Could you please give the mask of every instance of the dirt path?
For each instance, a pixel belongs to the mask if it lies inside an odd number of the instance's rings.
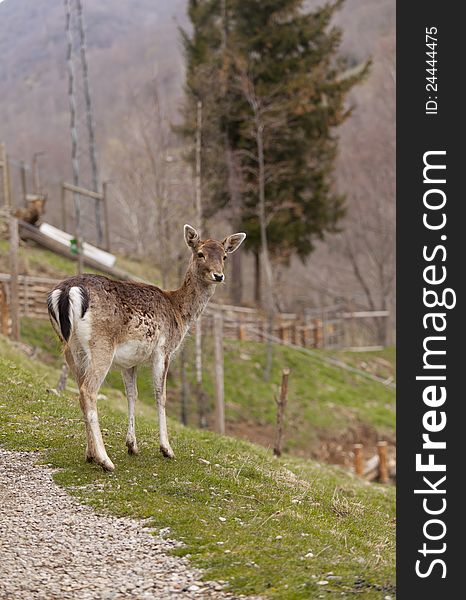
[[[220,584],[200,582],[201,572],[189,565],[188,560],[167,554],[177,543],[171,540],[151,535],[140,521],[98,515],[90,508],[81,505],[53,482],[50,468],[37,464],[37,457],[27,453],[10,452],[0,449],[0,598],[11,600],[41,599],[52,600],[92,600],[115,600],[125,598],[160,600],[171,598],[202,599],[225,599],[234,597],[221,591]]]

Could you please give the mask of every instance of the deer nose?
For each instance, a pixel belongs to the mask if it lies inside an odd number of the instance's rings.
[[[224,275],[222,274],[217,273],[213,273],[214,280],[220,282],[222,282],[224,279]]]

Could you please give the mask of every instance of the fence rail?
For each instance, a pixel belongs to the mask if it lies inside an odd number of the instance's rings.
[[[365,321],[370,320],[373,316],[379,318],[388,316],[388,311],[378,311],[374,316],[370,311],[359,312],[347,312],[341,306],[338,312],[333,306],[331,314],[324,309],[310,314],[281,313],[274,316],[272,336],[282,343],[309,348],[350,348],[372,349],[378,347],[368,336],[361,333],[366,325]],[[266,315],[258,309],[219,304],[209,304],[204,314],[204,320],[213,318],[214,314],[220,311],[223,318],[224,337],[232,339],[262,342],[268,338],[268,324]],[[59,280],[48,278],[20,275],[18,279],[19,301],[19,315],[37,318],[47,318],[47,293]],[[5,324],[9,322],[9,307],[11,295],[11,275],[0,272],[0,322],[3,323],[2,330],[6,335]],[[356,319],[360,325],[355,327]],[[320,313],[320,317],[314,316]]]

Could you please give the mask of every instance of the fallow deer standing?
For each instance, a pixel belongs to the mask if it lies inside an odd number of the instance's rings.
[[[170,360],[182,342],[189,328],[200,316],[214,292],[216,284],[224,282],[224,262],[228,254],[234,252],[246,237],[244,233],[232,234],[221,242],[210,239],[202,241],[194,228],[184,225],[184,238],[192,254],[184,280],[180,288],[173,291],[164,291],[152,285],[132,282],[113,281],[103,276],[87,274],[66,279],[48,294],[48,308],[51,324],[62,342],[66,360],[79,386],[79,399],[85,422],[87,439],[86,460],[96,462],[106,470],[112,471],[115,467],[107,454],[103,441],[97,414],[97,394],[111,366],[122,369],[128,404],[128,428],[126,443],[129,454],[138,454],[135,431],[136,373],[138,365],[149,362],[152,367],[153,381],[158,410],[160,439],[160,449],[164,456],[173,458],[174,454],[169,443],[165,411],[166,397],[166,381]]]

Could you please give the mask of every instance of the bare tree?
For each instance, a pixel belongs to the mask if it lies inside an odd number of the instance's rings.
[[[191,178],[181,156],[183,149],[176,145],[172,134],[168,115],[164,112],[159,96],[157,82],[154,82],[133,98],[134,111],[128,119],[126,128],[127,137],[125,145],[116,145],[110,149],[113,164],[112,177],[115,181],[114,192],[115,200],[121,212],[121,220],[118,224],[120,244],[135,251],[138,256],[153,256],[155,264],[159,267],[162,286],[166,287],[175,283],[177,276],[178,250],[171,234],[174,224],[192,215],[191,190]],[[126,146],[131,147],[131,152],[127,152]]]
[[[349,190],[349,209],[345,232],[341,237],[342,251],[346,255],[357,283],[368,307],[372,310],[388,310],[394,300],[395,274],[395,135],[393,125],[395,121],[395,107],[394,50],[388,40],[380,51],[376,61],[373,76],[376,81],[377,97],[372,96],[375,87],[371,85],[371,98],[363,99],[364,107],[348,125],[353,144],[359,149],[355,154],[351,146],[346,145],[340,159],[339,181]],[[385,344],[387,340],[387,319],[377,317],[374,321],[380,343]]]
[[[239,159],[246,158],[240,165],[243,172],[243,185],[250,185],[252,174],[252,185],[258,196],[257,214],[260,228],[261,256],[265,274],[266,291],[265,308],[267,313],[268,327],[267,357],[264,375],[264,380],[269,380],[272,366],[272,337],[274,314],[276,310],[276,303],[274,287],[274,280],[267,236],[267,227],[273,217],[274,212],[271,206],[267,206],[266,197],[266,183],[284,170],[287,166],[275,164],[271,165],[267,164],[265,153],[266,137],[271,138],[275,129],[283,123],[283,115],[280,110],[281,106],[278,89],[268,96],[261,96],[258,92],[253,79],[247,68],[239,62],[238,67],[238,81],[239,87],[250,108],[251,114],[250,119],[244,119],[244,126],[249,129],[251,138],[255,141],[255,151],[246,149],[238,151]],[[255,276],[259,275],[260,264]]]

